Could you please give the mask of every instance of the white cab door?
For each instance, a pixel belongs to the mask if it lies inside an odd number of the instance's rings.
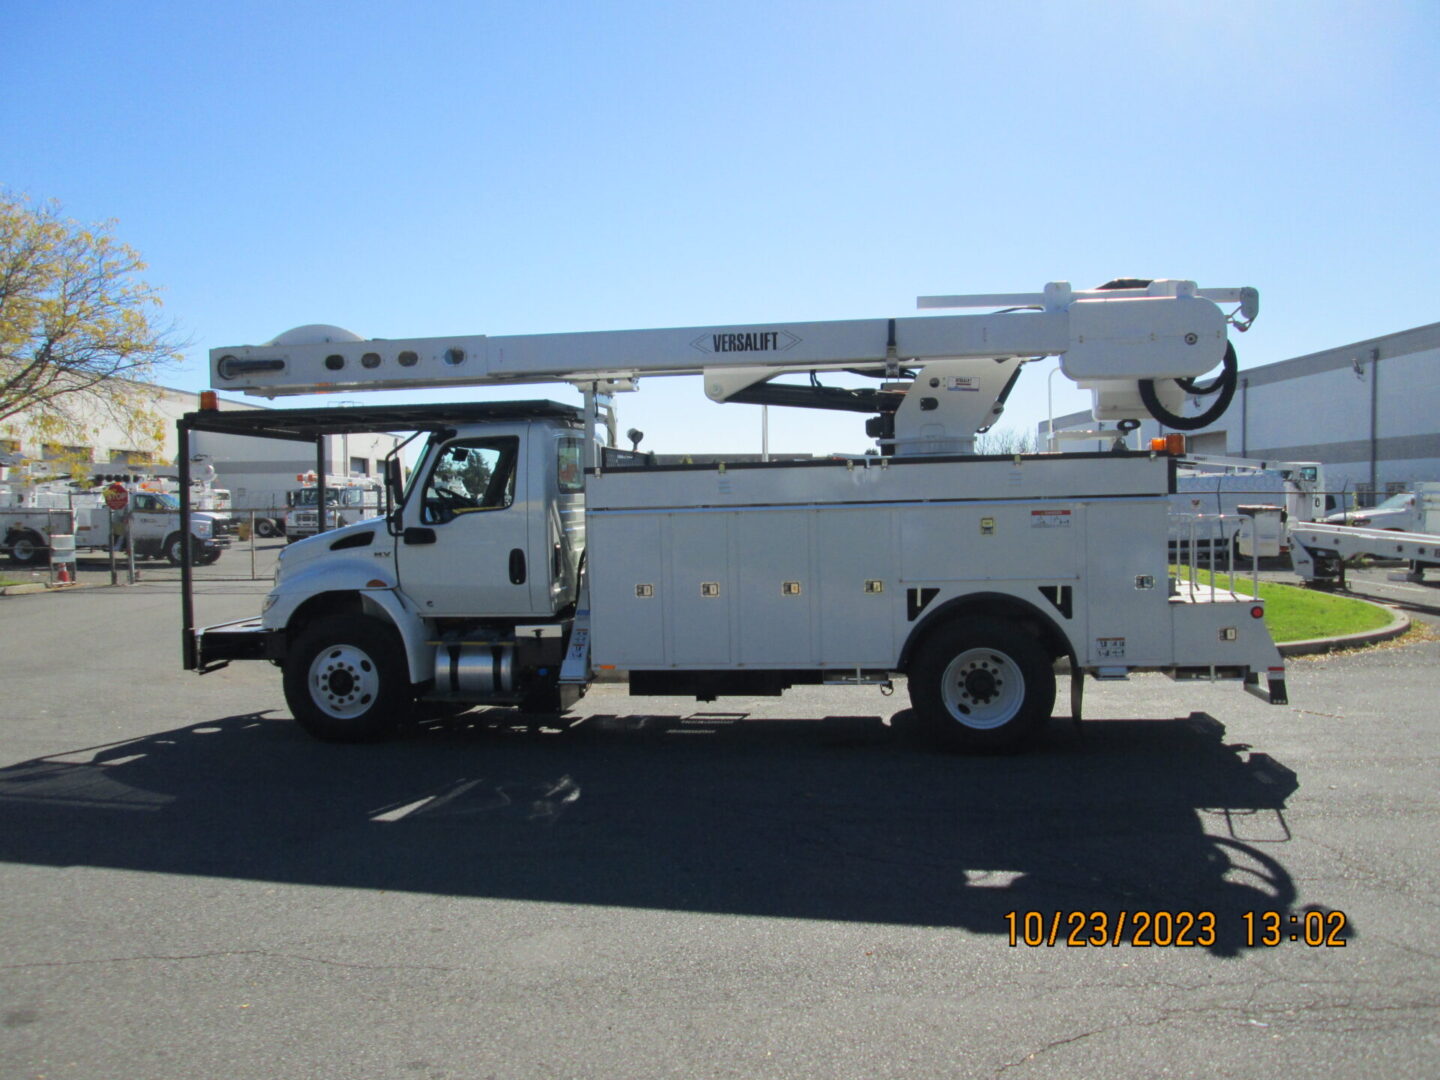
[[[537,568],[529,566],[528,530],[531,517],[522,451],[525,445],[522,431],[515,433],[456,438],[425,458],[424,471],[405,503],[402,534],[397,538],[397,563],[401,589],[425,616],[528,616],[533,614],[531,579]]]

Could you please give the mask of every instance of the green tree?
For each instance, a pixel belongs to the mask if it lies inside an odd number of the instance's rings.
[[[0,191],[0,424],[22,425],[39,441],[54,444],[85,444],[88,420],[103,415],[133,437],[135,447],[146,449],[157,446],[158,420],[151,381],[159,368],[178,359],[179,342],[171,325],[157,322],[160,301],[156,290],[137,276],[146,268],[137,252],[113,237],[114,221],[88,226],[62,217],[56,203],[34,204],[24,197]]]

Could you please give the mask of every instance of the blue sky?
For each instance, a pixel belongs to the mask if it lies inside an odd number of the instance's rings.
[[[875,2],[428,2],[18,3],[0,7],[0,57],[9,85],[0,119],[0,183],[87,220],[117,218],[117,235],[143,252],[172,317],[194,343],[189,362],[161,381],[194,390],[206,386],[205,349],[260,342],[298,324],[327,321],[371,337],[515,333],[910,315],[917,294],[1038,290],[1049,279],[1090,286],[1117,275],[1194,278],[1203,285],[1259,287],[1263,313],[1237,347],[1244,368],[1435,321],[1440,215],[1440,2],[1246,4]],[[646,430],[648,450],[758,450],[759,409],[706,402],[697,379],[649,380],[623,402],[622,420]],[[771,409],[772,449],[863,451],[863,418]],[[1045,416],[1048,362],[1026,370],[1001,426],[1031,427]],[[1057,413],[1083,407],[1087,398],[1055,379]]]

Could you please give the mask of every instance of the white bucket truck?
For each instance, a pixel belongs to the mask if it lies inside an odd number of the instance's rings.
[[[379,515],[381,502],[381,486],[378,481],[362,477],[334,476],[328,478],[325,486],[327,511],[325,529],[338,528]],[[287,502],[290,508],[284,516],[283,533],[290,544],[320,531],[317,511],[319,492],[316,474],[312,472],[295,477],[303,486],[288,493]]]
[[[39,566],[48,562],[52,535],[74,535],[74,550],[88,552],[122,550],[127,536],[137,557],[163,558],[178,566],[184,557],[181,502],[175,494],[160,490],[158,481],[129,478],[124,482],[114,481],[103,487],[81,487],[67,480],[33,479],[17,477],[0,489],[0,543],[14,566]],[[216,562],[230,542],[227,532],[228,514],[191,511],[188,524],[194,561],[201,566]]]
[[[1051,716],[1059,662],[1069,660],[1072,712],[1078,720],[1084,676],[1120,680],[1136,670],[1160,670],[1180,678],[1234,678],[1273,704],[1285,702],[1284,668],[1265,626],[1263,601],[1178,581],[1169,573],[1166,539],[1176,460],[1163,451],[975,457],[973,437],[992,422],[1026,360],[1059,353],[1064,372],[1092,391],[1097,419],[1180,412],[1182,385],[1224,362],[1223,378],[1235,378],[1227,326],[1247,327],[1259,303],[1252,289],[1199,290],[1191,281],[1151,281],[1081,292],[1059,282],[1036,294],[930,298],[922,307],[1023,308],[990,314],[510,337],[363,340],[330,327],[309,327],[265,345],[212,350],[213,386],[263,395],[563,380],[584,391],[584,409],[545,401],[190,413],[180,421],[181,461],[192,431],[227,432],[311,441],[362,430],[425,432],[428,439],[409,483],[402,488],[398,456],[386,461],[387,514],[318,535],[286,549],[259,618],[197,629],[186,575],[183,643],[186,667],[202,672],[241,658],[276,662],[293,715],[312,735],[336,741],[377,738],[419,710],[475,703],[560,711],[601,671],[626,672],[633,694],[767,695],[801,683],[880,684],[904,674],[917,719],[939,743],[961,749],[1016,747]],[[712,400],[838,408],[866,413],[881,454],[857,460],[660,466],[616,446],[612,393],[660,374],[699,374]],[[772,383],[776,375],[847,370],[875,376],[875,390]]]

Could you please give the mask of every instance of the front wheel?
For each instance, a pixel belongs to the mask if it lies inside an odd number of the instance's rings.
[[[162,551],[163,555],[171,566],[180,566],[185,558],[187,545],[184,543],[184,539],[180,533],[174,533],[166,539]]]
[[[255,524],[255,533],[258,537],[265,538],[272,538],[278,535],[278,529],[274,521],[268,518],[257,518]]]
[[[299,635],[284,664],[283,683],[286,700],[296,721],[311,735],[327,742],[369,742],[391,733],[409,714],[414,698],[400,638],[389,625],[372,617],[348,615],[322,618]]]
[[[998,619],[970,618],[942,627],[923,644],[909,672],[910,696],[917,718],[927,735],[942,746],[952,750],[1001,752],[1017,749],[1048,720],[1055,701],[1055,677],[1049,655],[1032,633]]]

